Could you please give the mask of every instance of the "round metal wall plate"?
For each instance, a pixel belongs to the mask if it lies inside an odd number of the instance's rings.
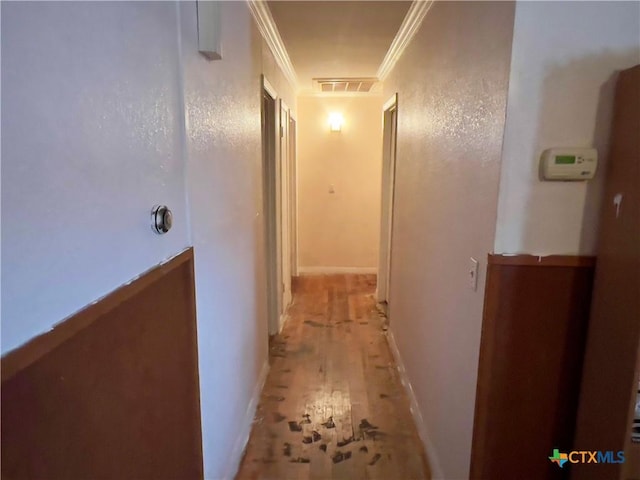
[[[165,234],[170,230],[172,226],[173,218],[171,210],[165,205],[157,205],[153,207],[151,214],[151,223],[152,229],[155,233],[160,234]]]

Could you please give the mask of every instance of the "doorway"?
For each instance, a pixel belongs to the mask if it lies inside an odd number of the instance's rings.
[[[278,281],[277,230],[276,159],[276,101],[277,95],[263,75],[262,79],[261,98],[262,102],[261,114],[263,165],[263,199],[265,246],[266,276],[268,323],[268,332],[270,336],[278,333],[279,325],[279,314],[280,308],[277,290]]]
[[[376,296],[377,294],[377,301],[382,305],[388,317],[392,252],[393,212],[396,164],[397,109],[397,93],[383,106],[383,160],[382,164],[381,215],[379,262]]]
[[[270,336],[280,333],[285,319],[286,312],[292,298],[291,287],[292,265],[292,193],[290,119],[290,111],[287,105],[279,98],[275,90],[263,75],[262,77],[261,104],[263,166],[263,196],[266,273],[268,321],[268,332]]]
[[[279,189],[280,206],[279,211],[279,222],[281,283],[279,292],[282,306],[280,313],[279,330],[285,319],[286,309],[291,302],[292,296],[291,285],[292,269],[291,226],[292,222],[291,207],[291,189],[290,134],[290,111],[287,105],[280,98],[279,121],[280,127],[279,168],[277,172],[277,181]]]
[[[298,238],[297,217],[298,207],[297,184],[297,173],[296,144],[297,138],[296,134],[297,124],[295,119],[290,114],[289,129],[289,134],[290,140],[289,144],[290,172],[290,178],[291,220],[290,224],[291,238],[291,271],[293,277],[298,276]]]

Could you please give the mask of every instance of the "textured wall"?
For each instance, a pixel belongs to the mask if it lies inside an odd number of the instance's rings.
[[[14,348],[88,304],[188,245],[184,182],[184,163],[181,150],[181,119],[176,7],[173,3],[2,2],[2,353]],[[176,222],[170,233],[160,237],[150,230],[150,209],[159,202],[172,207]]]
[[[260,108],[260,74],[264,71],[284,98],[294,100],[294,94],[263,43],[245,2],[223,2],[221,10],[223,59],[210,62],[197,52],[197,18],[195,2],[182,2],[180,6],[182,59],[184,71],[188,192],[192,237],[196,258],[196,280],[205,478],[228,478],[232,476],[242,453],[242,434],[254,415],[247,408],[260,373],[267,359],[267,330],[263,238]]]
[[[231,477],[242,452],[242,440],[254,412],[247,409],[267,355],[267,325],[265,305],[261,170],[260,75],[263,71],[293,109],[296,98],[260,36],[245,2],[222,2],[222,60],[210,62],[197,52],[196,2],[84,2],[2,3],[2,303],[2,352],[18,346],[79,309],[193,243],[195,259],[205,478]],[[157,236],[150,230],[149,211],[155,203],[167,203],[175,213],[175,227],[165,236]]]
[[[299,244],[299,263],[301,271],[329,271],[337,267],[342,268],[375,269],[378,261],[382,149],[382,97],[353,98],[299,97],[298,102],[298,190],[299,212],[298,226]],[[345,124],[341,132],[329,132],[328,116],[331,112],[343,113]],[[329,192],[331,184],[334,188],[334,193]]]
[[[640,63],[640,4],[636,2],[518,2],[516,9],[506,129],[504,145],[495,251],[501,253],[562,254],[593,254],[596,250],[597,224],[607,155],[615,72]],[[601,162],[595,179],[588,182],[542,182],[537,178],[540,153],[548,147],[593,146],[598,148]]]
[[[248,403],[267,354],[267,324],[257,291],[264,288],[264,281],[256,275],[257,253],[261,149],[260,134],[260,40],[254,30],[249,11],[245,3],[224,3],[221,9],[223,60],[209,61],[197,52],[197,8],[193,1],[180,4],[185,98],[188,189],[192,236],[196,257],[195,270],[201,385],[201,400],[205,478],[222,478],[228,471],[235,440],[242,427]]]
[[[425,423],[419,426],[427,436],[434,478],[468,478],[482,312],[486,255],[493,247],[502,141],[507,93],[514,5],[506,2],[441,2],[434,5],[428,13],[420,30],[385,83],[385,99],[398,91],[398,132],[396,186],[390,301],[390,323]],[[477,292],[468,286],[468,257],[478,258],[481,266]]]

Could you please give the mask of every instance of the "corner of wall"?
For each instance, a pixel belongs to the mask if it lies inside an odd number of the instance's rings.
[[[408,396],[410,403],[410,410],[426,453],[431,476],[431,480],[446,480],[441,467],[435,447],[430,437],[428,428],[423,416],[413,388],[407,374],[404,363],[391,328],[386,333],[387,341],[397,366],[401,382]]]
[[[224,471],[223,480],[233,480],[237,473],[247,444],[249,439],[256,411],[260,398],[270,367],[268,358],[264,363],[256,383],[254,387],[252,395],[246,411],[240,426],[238,434],[234,443]]]

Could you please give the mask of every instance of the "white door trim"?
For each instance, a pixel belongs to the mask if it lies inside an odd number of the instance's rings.
[[[383,106],[383,152],[382,175],[381,204],[381,216],[379,262],[376,296],[378,302],[389,302],[389,286],[391,271],[391,259],[393,224],[393,212],[395,181],[396,157],[397,113],[398,96],[396,92]]]
[[[297,154],[297,133],[298,127],[296,119],[290,112],[289,119],[290,131],[289,129],[290,139],[290,155],[291,177],[290,181],[291,189],[291,218],[292,254],[291,258],[292,264],[291,272],[294,277],[299,275],[299,258],[298,254],[299,250],[298,223],[298,177]]]
[[[278,163],[279,134],[278,123],[279,113],[277,93],[263,74],[261,80],[261,110],[263,106],[263,94],[266,93],[270,100],[272,111],[271,118],[267,119],[264,112],[265,130],[269,143],[265,144],[265,139],[263,139],[263,150],[270,149],[263,152],[263,160],[262,169],[264,232],[264,254],[266,266],[266,277],[268,330],[269,336],[278,333],[280,324],[281,299],[278,286],[280,282],[278,223],[278,194],[277,181],[279,168]]]
[[[397,99],[398,95],[399,94],[395,93],[387,100],[383,106],[383,112],[385,112],[395,106],[397,106]]]
[[[265,91],[274,99],[277,99],[278,97],[277,91],[275,89],[272,85],[268,80],[265,75],[262,75],[262,86]]]
[[[282,296],[280,330],[284,323],[286,311],[292,299],[291,284],[291,278],[292,276],[291,267],[291,198],[290,191],[291,187],[290,164],[289,114],[290,110],[286,103],[280,98],[279,107],[280,143],[279,155],[280,175],[279,179],[280,201],[280,221],[281,253],[281,270]]]

